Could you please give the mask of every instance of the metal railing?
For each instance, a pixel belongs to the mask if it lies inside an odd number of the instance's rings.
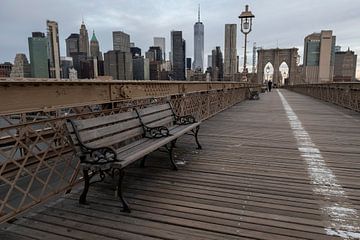
[[[350,109],[356,111],[360,112],[360,83],[329,83],[327,84],[305,84],[286,86],[286,88],[295,92],[310,96],[316,98]]]
[[[49,198],[72,187],[80,181],[79,163],[68,140],[64,123],[67,118],[87,118],[97,116],[114,114],[125,111],[136,106],[141,106],[149,104],[170,101],[179,115],[191,114],[202,120],[206,119],[223,110],[247,98],[249,85],[239,83],[221,82],[214,83],[194,82],[153,82],[87,81],[80,82],[35,80],[22,81],[0,80],[0,223],[8,220],[37,204],[45,201]]]

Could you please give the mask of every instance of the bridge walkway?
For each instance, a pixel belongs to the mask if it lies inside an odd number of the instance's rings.
[[[216,115],[202,124],[200,139],[203,145],[203,150],[196,150],[191,138],[186,137],[179,141],[175,155],[181,170],[175,172],[170,170],[165,155],[157,152],[151,155],[144,170],[135,166],[127,171],[126,195],[133,209],[131,214],[120,212],[119,201],[115,200],[113,186],[108,183],[100,183],[93,186],[89,193],[89,206],[78,206],[79,189],[23,216],[6,227],[2,234],[9,239],[199,239],[317,239],[360,239],[360,114],[286,90],[276,90],[270,93],[262,94],[260,101],[246,101]]]

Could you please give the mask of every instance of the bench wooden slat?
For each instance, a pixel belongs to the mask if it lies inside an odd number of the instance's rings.
[[[93,118],[77,120],[73,120],[77,125],[77,127],[79,131],[90,128],[96,127],[100,125],[104,125],[113,124],[119,121],[123,121],[130,120],[138,117],[135,115],[137,114],[132,111],[130,112],[126,112],[105,116],[101,116]]]
[[[121,163],[122,167],[128,166],[125,164],[130,164],[134,161],[138,160],[142,154],[149,153],[156,150],[158,148],[175,139],[176,139],[186,133],[195,128],[200,124],[198,123],[193,123],[195,124],[188,125],[184,125],[178,126],[180,125],[173,126],[169,128],[171,136],[166,138],[150,139],[147,141],[122,151],[121,152],[119,151],[118,159],[123,161]],[[155,150],[152,149],[155,147]],[[137,153],[141,153],[141,154],[137,154]]]
[[[146,125],[149,127],[167,126],[166,127],[170,125],[171,125],[172,121],[173,123],[174,118],[171,116],[164,118],[153,122],[149,124]]]
[[[143,134],[143,128],[141,127],[137,127],[139,128],[135,128],[128,131],[123,132],[107,137],[102,138],[89,143],[88,144],[89,146],[94,147],[101,147],[110,146],[124,141],[135,137]]]
[[[142,117],[142,120],[145,125],[147,125],[154,122],[170,116],[173,117],[173,112],[172,114],[171,110],[164,110],[166,111],[159,112],[155,114],[152,114]]]
[[[158,112],[164,111],[170,109],[171,109],[169,104],[167,103],[165,104],[152,106],[141,109],[138,109],[139,114],[143,117],[146,115],[151,114]]]
[[[80,134],[81,140],[86,143],[87,142],[95,140],[104,137],[132,129],[134,128],[141,127],[141,124],[138,118],[134,119],[132,119],[127,121],[123,121],[115,123],[115,124],[102,127],[89,130],[81,131]]]

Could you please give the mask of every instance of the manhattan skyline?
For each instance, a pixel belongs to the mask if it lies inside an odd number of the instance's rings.
[[[112,49],[112,31],[123,31],[130,34],[131,41],[144,50],[153,44],[153,37],[161,36],[166,38],[166,42],[170,43],[170,33],[173,29],[183,31],[183,36],[187,43],[186,52],[187,57],[193,57],[193,25],[196,21],[198,4],[201,4],[201,17],[205,27],[205,60],[216,45],[224,49],[224,26],[228,23],[240,24],[238,17],[246,3],[257,17],[254,21],[253,31],[249,38],[249,46],[256,42],[258,47],[269,48],[285,48],[298,47],[302,60],[304,39],[306,35],[325,29],[332,29],[337,38],[336,44],[342,46],[342,50],[351,49],[360,55],[360,32],[355,30],[360,23],[360,16],[357,11],[360,7],[360,2],[355,0],[318,2],[306,0],[291,2],[283,0],[266,1],[262,0],[244,1],[237,1],[231,0],[219,2],[201,1],[194,2],[189,0],[181,1],[145,1],[135,0],[130,2],[110,0],[102,1],[84,1],[80,0],[75,2],[66,0],[60,2],[54,1],[36,0],[32,1],[32,12],[24,7],[28,1],[22,0],[3,1],[0,11],[0,26],[3,32],[0,37],[0,62],[13,61],[16,53],[24,53],[28,55],[27,39],[32,32],[39,31],[46,32],[46,19],[58,21],[59,27],[59,38],[61,55],[66,56],[65,40],[71,33],[78,32],[83,17],[87,28],[90,33],[95,30],[102,52]],[[237,43],[237,53],[241,56],[243,44],[243,35],[238,32]],[[166,45],[166,53],[170,52],[170,44]],[[250,46],[247,53],[251,56],[252,50]],[[251,64],[250,59],[247,64]]]

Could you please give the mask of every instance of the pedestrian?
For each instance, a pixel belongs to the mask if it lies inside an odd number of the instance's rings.
[[[268,83],[268,91],[271,92],[272,87],[272,83],[271,79]]]

